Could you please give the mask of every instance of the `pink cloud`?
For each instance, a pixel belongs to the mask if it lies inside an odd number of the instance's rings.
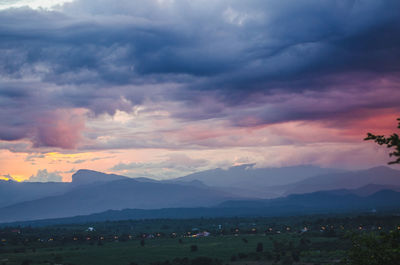
[[[35,147],[57,147],[67,149],[75,149],[82,137],[82,132],[85,127],[85,111],[81,109],[59,109],[55,111],[46,113],[36,121],[37,123],[36,135],[33,140]]]

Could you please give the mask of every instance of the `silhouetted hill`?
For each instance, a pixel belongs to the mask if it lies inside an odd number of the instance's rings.
[[[19,183],[11,181],[0,181],[0,222],[64,217],[102,212],[110,209],[119,210],[127,208],[144,209],[214,206],[228,199],[241,199],[241,201],[226,202],[225,207],[231,203],[235,203],[235,208],[240,208],[244,211],[253,211],[248,209],[268,207],[272,211],[276,213],[311,209],[316,210],[324,210],[324,206],[317,203],[325,202],[326,209],[337,208],[361,207],[359,197],[365,197],[383,190],[391,190],[400,191],[400,171],[391,169],[387,167],[380,167],[358,171],[323,174],[306,178],[306,175],[314,174],[333,170],[323,169],[308,166],[273,169],[254,169],[250,164],[225,170],[220,169],[202,172],[174,180],[160,181],[144,178],[133,179],[113,174],[107,174],[90,170],[80,170],[74,174],[72,183]],[[267,186],[280,176],[284,179],[281,182],[293,181],[299,176],[304,179],[295,183],[277,186]],[[254,200],[256,199],[271,198],[272,194],[277,198],[281,194],[308,194],[307,197],[286,197],[273,200]],[[206,184],[224,184],[228,186],[217,186],[211,187]],[[243,198],[254,198],[251,200],[243,200]],[[223,172],[220,179],[218,172]],[[325,191],[320,194],[316,191]],[[308,200],[302,204],[302,200]]]
[[[388,167],[376,167],[371,169],[356,171],[321,175],[309,178],[286,186],[274,187],[277,190],[285,191],[282,193],[287,195],[291,194],[298,194],[307,193],[324,190],[349,189],[356,189],[371,184],[385,186],[400,186],[400,171],[392,169]]]
[[[91,170],[83,169],[81,169],[72,175],[72,183],[76,185],[85,185],[94,183],[99,182],[107,182],[124,179],[127,179],[127,177],[119,175],[112,174],[108,174]]]
[[[390,185],[383,185],[373,184],[369,184],[367,185],[351,191],[353,193],[360,196],[368,196],[372,194],[376,193],[383,190],[390,190],[398,192],[400,192],[400,186]]]
[[[177,219],[184,218],[209,218],[218,217],[267,216],[290,216],[314,214],[321,214],[356,213],[376,211],[398,211],[400,208],[400,193],[388,190],[383,190],[366,197],[362,197],[352,194],[337,195],[329,191],[325,192],[317,192],[308,194],[292,195],[283,198],[262,200],[232,200],[224,202],[215,207],[177,208],[151,209],[152,210],[135,209],[113,210],[89,215],[66,218],[35,221],[17,223],[23,225],[45,225],[94,222],[123,220],[169,218]]]
[[[22,202],[29,201],[51,196],[60,195],[70,191],[82,185],[88,185],[100,182],[108,182],[123,179],[127,179],[127,177],[111,174],[107,174],[90,170],[79,170],[74,174],[72,176],[72,183],[54,182],[21,182],[0,180],[0,207],[3,207]],[[149,179],[141,178],[137,181],[152,181]]]
[[[188,207],[211,206],[233,196],[208,188],[194,186],[169,183],[151,182],[144,182],[131,179],[123,179],[109,182],[99,182],[88,185],[81,186],[63,194],[58,196],[48,197],[16,204],[0,209],[0,222],[53,218],[64,217],[95,213],[113,209],[118,210],[128,208],[149,209],[179,207]]]
[[[367,195],[383,189],[400,186],[400,171],[383,166],[365,170],[353,171],[348,171],[322,168],[311,166],[302,166],[275,168],[254,168],[253,165],[242,165],[244,166],[233,167],[226,170],[222,169],[215,169],[196,173],[174,180],[180,182],[197,180],[202,182],[209,186],[216,187],[222,191],[228,191],[231,193],[245,197],[274,198],[292,194],[298,194],[309,193],[324,190],[357,189],[369,185],[376,185],[369,187],[369,192],[366,187],[358,193]]]
[[[343,189],[329,190],[323,191],[330,194],[339,195],[346,195],[351,194],[356,195],[361,197],[365,197],[373,194],[383,190],[389,190],[393,191],[400,192],[400,186],[388,185],[369,184],[362,187],[355,189]]]
[[[34,200],[51,196],[60,195],[78,188],[83,185],[92,185],[92,184],[109,182],[117,180],[130,179],[130,178],[123,176],[112,174],[107,174],[91,170],[80,169],[72,177],[72,183],[54,182],[21,182],[0,180],[0,208],[3,207],[18,203]],[[136,181],[145,182],[159,182],[155,180],[147,178],[135,178]]]

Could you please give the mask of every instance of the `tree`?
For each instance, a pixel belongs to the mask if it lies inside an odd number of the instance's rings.
[[[256,250],[256,252],[263,252],[263,245],[260,241],[257,245]]]
[[[353,241],[353,246],[350,250],[348,254],[347,264],[352,265],[381,265],[387,264],[396,265],[400,265],[400,231],[392,231],[388,233],[383,233],[379,235],[373,234],[367,234],[355,236],[352,241]]]
[[[191,252],[196,252],[198,250],[198,246],[196,245],[191,245],[190,248]]]
[[[389,155],[391,157],[395,157],[395,161],[391,161],[387,164],[400,164],[400,139],[398,134],[394,133],[389,137],[386,137],[382,135],[375,135],[371,133],[367,133],[367,137],[363,140],[372,140],[378,144],[381,145],[386,145],[388,149],[389,148],[394,148],[394,152],[393,150]],[[400,130],[400,118],[398,119],[399,123],[398,127]]]

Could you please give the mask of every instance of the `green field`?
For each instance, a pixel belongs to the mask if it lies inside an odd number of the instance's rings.
[[[197,257],[207,257],[221,260],[223,264],[230,263],[234,260],[238,263],[242,262],[239,260],[252,261],[263,260],[267,258],[264,254],[268,253],[272,255],[273,251],[273,240],[278,240],[284,242],[293,242],[294,246],[298,244],[301,237],[295,234],[291,235],[284,235],[267,236],[263,235],[233,236],[225,236],[197,238],[181,238],[181,244],[178,238],[171,238],[149,239],[145,240],[144,246],[140,245],[141,240],[134,240],[123,242],[108,242],[101,245],[97,243],[55,244],[46,243],[45,245],[33,244],[20,253],[11,253],[1,254],[1,260],[2,264],[16,265],[22,264],[24,261],[31,260],[33,264],[83,264],[92,265],[129,264],[132,262],[139,264],[150,264],[153,262],[170,260],[171,261],[176,258],[184,258],[193,259]],[[323,261],[327,262],[332,261],[343,255],[343,251],[335,250],[320,252],[315,250],[309,252],[306,258],[307,261]],[[312,237],[315,244],[325,243],[329,244],[333,242],[336,244],[336,239],[321,237]],[[257,244],[262,242],[263,250],[260,254],[256,252]],[[192,244],[198,247],[197,251],[191,251]]]
[[[104,222],[87,224],[59,225],[43,227],[0,227],[0,265],[37,265],[41,264],[88,265],[218,265],[234,264],[243,265],[280,264],[284,265],[299,264],[345,264],[344,259],[353,245],[352,240],[363,235],[377,235],[399,229],[400,216],[350,216],[335,217],[329,216],[269,218],[241,218],[174,220],[133,220],[114,222]],[[192,236],[208,230],[211,235],[200,237]],[[95,231],[88,231],[87,227],[95,227]],[[307,232],[300,232],[306,226]]]

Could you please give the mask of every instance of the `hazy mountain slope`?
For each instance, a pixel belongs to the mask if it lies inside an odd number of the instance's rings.
[[[400,184],[399,186],[391,185],[383,185],[373,184],[369,184],[367,185],[362,187],[354,190],[351,190],[352,193],[357,195],[360,196],[368,196],[383,190],[390,190],[398,192],[400,192]]]
[[[282,192],[276,192],[272,189],[267,188],[279,185],[285,185],[309,178],[318,175],[331,173],[344,172],[343,170],[316,167],[307,165],[301,166],[274,168],[254,168],[254,165],[243,165],[229,168],[225,170],[220,168],[196,173],[176,179],[174,181],[189,181],[198,180],[209,186],[218,187],[222,190],[229,191],[241,196],[266,198],[279,196]]]
[[[368,184],[368,185],[355,189],[345,189],[329,190],[323,191],[330,194],[339,195],[346,195],[351,194],[356,195],[362,197],[366,197],[381,191],[384,190],[388,190],[393,191],[400,192],[400,186],[386,185]]]
[[[209,188],[204,188],[186,185],[152,182],[143,182],[130,179],[125,179],[104,183],[99,183],[82,186],[65,194],[17,204],[0,209],[0,222],[13,221],[65,217],[99,212],[111,209],[137,208],[142,209],[147,209],[179,207],[193,207],[214,205],[233,196],[216,191]]]
[[[6,181],[0,180],[0,207],[3,207],[20,202],[38,199],[44,197],[62,194],[70,190],[70,186],[69,183],[56,183],[52,182],[44,183],[24,182]]]
[[[112,174],[108,174],[91,170],[81,169],[72,175],[72,183],[75,185],[85,185],[94,183],[99,182],[107,182],[124,179],[127,179],[127,177],[119,175]]]
[[[396,208],[400,207],[400,192],[397,192],[389,190],[383,190],[366,197],[359,196],[351,193],[345,194],[336,194],[335,192],[325,191],[303,194],[297,194],[275,199],[263,200],[232,200],[221,203],[218,207],[223,208],[268,208],[277,210],[292,209],[293,214],[299,211],[306,213],[315,212],[313,213],[325,212],[325,213],[350,210],[364,210]]]
[[[157,182],[159,181],[153,179],[141,177],[137,178],[130,178],[125,176],[113,174],[109,174],[92,170],[84,169],[80,169],[72,175],[72,183],[75,185],[84,185],[103,182],[109,182],[117,180],[129,179],[133,179],[140,182]]]
[[[362,197],[352,194],[338,195],[331,192],[318,192],[309,194],[293,195],[283,198],[267,200],[255,200],[227,201],[216,207],[188,208],[171,208],[147,210],[131,209],[107,211],[90,215],[48,220],[36,221],[17,223],[23,225],[45,225],[94,222],[112,220],[143,219],[166,218],[198,218],[250,216],[275,216],[315,214],[332,214],[354,212],[352,213],[371,211],[372,209],[381,210],[395,210],[400,208],[400,193],[388,190],[384,190],[366,197]]]
[[[10,205],[22,202],[29,201],[51,196],[60,195],[70,191],[83,185],[89,185],[100,182],[101,183],[124,179],[130,179],[121,175],[107,174],[90,170],[79,170],[74,174],[72,176],[72,183],[50,182],[20,182],[0,180],[0,207],[4,207]],[[143,178],[138,178],[137,181],[145,182],[156,181],[154,180]]]
[[[301,166],[277,168],[264,168],[258,169],[248,165],[243,166],[233,167],[227,170],[217,169],[200,172],[176,179],[176,181],[185,181],[198,180],[210,186],[218,187],[221,191],[230,192],[244,197],[275,198],[292,194],[298,194],[309,193],[323,190],[356,189],[370,184],[383,186],[369,187],[369,192],[365,186],[364,191],[358,191],[362,194],[367,195],[392,186],[400,186],[400,171],[383,166],[366,170],[352,171],[347,171],[335,169],[328,169],[311,166]]]
[[[355,189],[360,188],[369,184],[373,184],[387,186],[400,186],[400,171],[392,169],[388,167],[376,167],[366,170],[329,174],[312,177],[299,182],[284,186],[278,187],[273,187],[277,190],[284,190],[284,194],[296,194],[307,193],[324,190],[347,189]]]
[[[300,194],[329,190],[324,196],[340,196],[348,196],[348,207],[359,200],[351,196],[364,197],[385,189],[400,190],[400,171],[391,169],[387,167],[379,167],[361,171],[333,173],[310,177],[298,182],[279,186],[262,186],[271,184],[268,180],[272,180],[279,176],[283,178],[282,182],[293,180],[299,176],[303,178],[308,174],[329,170],[316,168],[307,166],[276,169],[255,169],[242,166],[232,168],[228,170],[213,170],[214,174],[208,174],[208,171],[169,181],[159,181],[143,178],[137,180],[117,175],[87,170],[80,170],[73,176],[73,183],[21,183],[0,181],[0,222],[9,221],[64,217],[94,213],[114,209],[118,210],[126,208],[147,209],[210,206],[215,205],[229,198],[266,198],[272,194],[277,197],[281,194]],[[302,205],[295,201],[289,207],[287,199],[291,196],[274,200],[274,205],[268,205],[273,200],[264,200],[252,201],[251,205],[259,207],[272,207],[276,212],[300,209],[308,209],[308,207],[316,207],[315,202],[327,200],[327,198],[316,198],[310,199],[309,204]],[[226,181],[226,186],[208,187],[203,181],[213,184],[221,183],[221,179]],[[217,178],[218,172],[224,172],[219,180],[211,181],[210,176]],[[237,207],[247,208],[249,200],[247,200]],[[279,202],[283,202],[284,209],[280,209]],[[344,208],[346,203],[342,201],[336,201],[341,204]],[[232,179],[226,173],[234,172]],[[282,171],[282,175],[274,175]],[[301,172],[295,175],[294,171]]]
[[[244,165],[228,168],[230,169],[216,169],[204,171],[188,175],[177,179],[177,180],[186,181],[198,180],[209,186],[215,186],[226,187],[230,186],[237,187],[243,187],[243,185],[250,187],[257,187],[261,184],[263,186],[271,186],[288,184],[295,182],[314,176],[337,172],[342,172],[343,170],[323,168],[308,165],[276,168],[254,168],[254,165]]]

